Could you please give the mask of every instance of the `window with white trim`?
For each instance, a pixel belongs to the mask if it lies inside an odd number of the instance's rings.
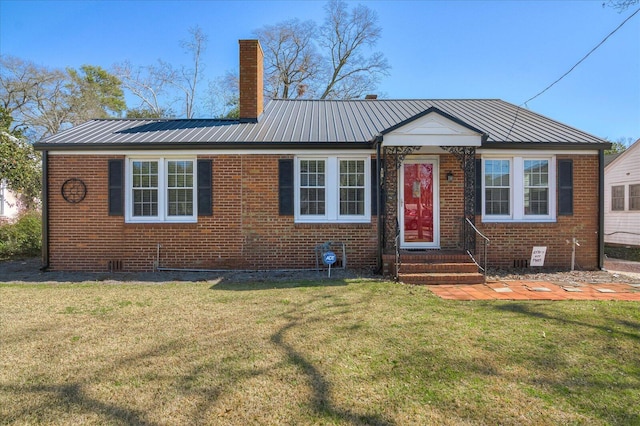
[[[611,211],[624,211],[625,207],[625,188],[623,184],[619,186],[611,186]]]
[[[165,158],[146,159],[129,158],[127,164],[127,192],[125,197],[126,215],[127,222],[193,222],[197,221],[196,190],[195,159]]]
[[[300,160],[300,215],[305,216],[321,216],[325,214],[325,160],[317,160]]]
[[[483,221],[554,221],[556,217],[555,156],[546,158],[514,156],[515,157],[491,158],[483,158],[483,186]]]
[[[524,212],[525,216],[529,215],[544,216],[549,215],[549,184],[548,180],[549,174],[549,160],[524,160]]]
[[[640,184],[632,184],[634,185],[629,185],[629,210],[631,210],[635,211],[640,210]]]
[[[370,193],[370,157],[349,157],[325,156],[323,157],[297,157],[295,164],[295,222],[368,222],[370,218],[370,197],[365,196]]]
[[[507,159],[496,159],[494,160],[485,160],[485,171],[484,175],[485,191],[485,207],[486,215],[502,216],[506,217],[510,216],[511,182],[511,161]]]

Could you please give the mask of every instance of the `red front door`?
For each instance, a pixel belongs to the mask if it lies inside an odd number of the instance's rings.
[[[433,196],[437,193],[437,162],[433,160],[408,160],[403,163],[401,176],[402,184],[401,221],[400,219],[402,242],[403,247],[436,247],[439,243],[438,232],[437,198]]]

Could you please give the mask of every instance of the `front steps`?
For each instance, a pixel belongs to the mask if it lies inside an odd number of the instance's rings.
[[[418,285],[469,284],[479,284],[484,282],[484,275],[480,273],[477,266],[467,254],[458,252],[425,251],[419,252],[409,252],[403,251],[400,255],[400,260],[398,278],[400,282]],[[395,255],[383,255],[384,271],[386,275],[395,276]]]

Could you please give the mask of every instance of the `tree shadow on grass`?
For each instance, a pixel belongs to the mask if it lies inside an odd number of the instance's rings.
[[[611,329],[603,325],[591,324],[579,321],[566,317],[555,316],[532,309],[532,305],[521,303],[507,303],[494,306],[496,310],[505,311],[530,316],[546,320],[554,321],[569,325],[586,327],[610,333]],[[617,329],[615,333],[628,338],[640,340],[640,328],[637,323],[633,323],[623,320],[618,320],[617,323],[624,326],[637,329],[638,333],[632,333]]]
[[[98,414],[104,419],[110,419],[115,422],[123,424],[136,425],[154,425],[155,423],[144,420],[144,413],[136,410],[128,409],[94,399],[88,396],[83,390],[82,384],[78,383],[67,383],[69,384],[51,385],[15,386],[9,385],[0,385],[0,389],[4,392],[42,394],[52,394],[56,400],[56,405],[69,407],[68,411],[74,409],[79,409],[83,412],[92,412]],[[31,406],[21,412],[12,413],[13,420],[17,421],[25,416],[32,415],[33,411],[46,410],[48,404],[41,404],[38,406]]]
[[[286,333],[299,326],[303,317],[305,323],[325,321],[332,321],[326,312],[310,316],[304,313],[304,306],[299,305],[293,307],[290,311],[284,314],[284,318],[288,319],[288,323],[279,328],[271,337],[270,341],[285,352],[287,362],[299,368],[306,376],[308,385],[311,391],[310,406],[316,414],[330,421],[343,421],[356,425],[364,424],[368,425],[391,426],[393,422],[376,415],[363,414],[335,406],[330,397],[331,391],[331,383],[323,374],[301,351],[297,350],[293,343],[287,342]],[[341,302],[330,305],[335,308],[340,308],[335,314],[345,314],[353,309],[353,304],[347,305]],[[309,300],[303,304],[310,306],[321,298],[316,297]],[[362,300],[354,303],[362,303],[367,301]],[[317,312],[314,308],[311,312]]]

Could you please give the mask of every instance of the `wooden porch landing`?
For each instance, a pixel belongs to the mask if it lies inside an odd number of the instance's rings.
[[[400,251],[400,259],[398,271],[398,280],[403,283],[419,285],[444,285],[467,284],[479,284],[484,283],[484,275],[480,273],[477,266],[466,253],[455,251],[428,250],[420,251],[404,251]],[[390,276],[395,276],[396,261],[395,254],[383,254],[384,274]]]

